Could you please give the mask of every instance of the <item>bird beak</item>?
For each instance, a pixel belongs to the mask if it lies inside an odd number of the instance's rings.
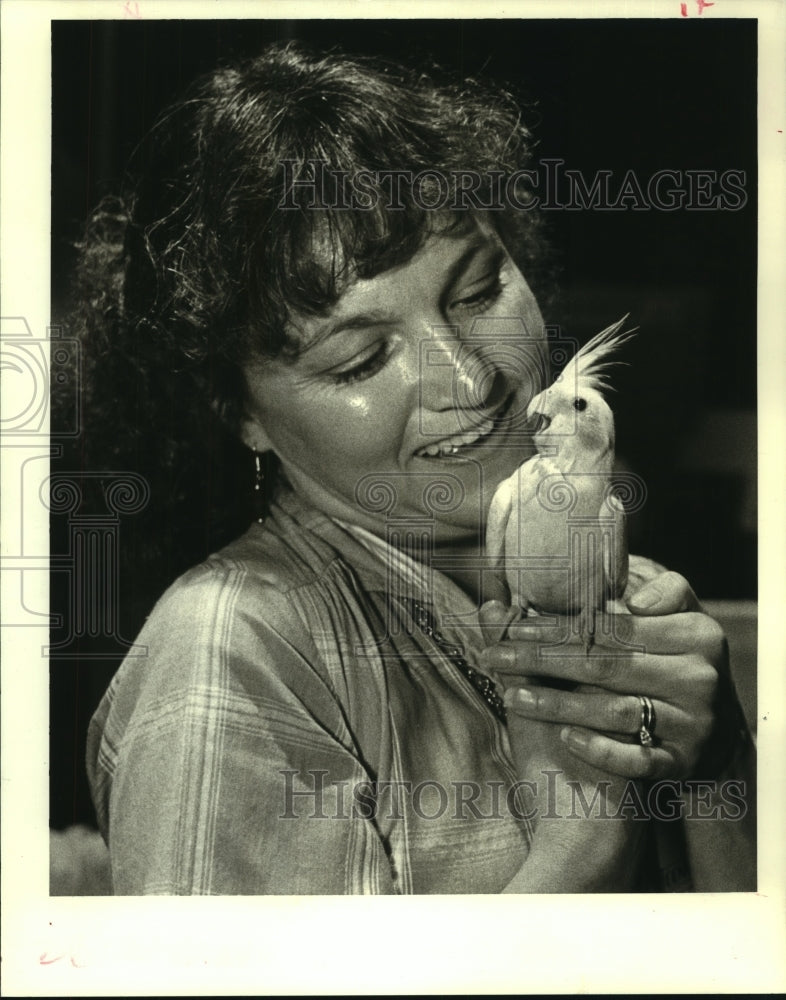
[[[537,434],[547,430],[551,422],[551,418],[544,414],[536,411],[532,415],[532,419],[537,418],[537,421],[533,429],[533,433]]]
[[[526,415],[528,421],[534,425],[532,429],[534,433],[545,430],[551,424],[551,419],[546,413],[546,392],[541,392],[531,400],[527,408]]]

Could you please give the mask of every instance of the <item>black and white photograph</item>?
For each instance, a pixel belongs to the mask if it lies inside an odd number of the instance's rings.
[[[521,4],[522,10],[350,7],[126,3],[48,4],[36,21],[37,98],[3,75],[4,126],[30,104],[40,143],[29,160],[4,142],[3,204],[30,182],[3,231],[3,659],[20,673],[4,696],[4,867],[34,882],[5,889],[20,916],[9,942],[20,995],[56,995],[127,991],[122,971],[171,970],[160,995],[246,991],[234,974],[252,973],[253,992],[529,992],[770,991],[782,984],[783,684],[783,396],[783,94],[772,92],[783,50],[782,4]],[[411,934],[412,968],[387,977],[354,968],[358,944]],[[12,3],[4,20],[4,62],[19,29],[30,7]]]

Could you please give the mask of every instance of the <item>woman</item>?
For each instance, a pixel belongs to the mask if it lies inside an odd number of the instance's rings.
[[[591,656],[539,657],[556,630],[534,628],[499,601],[483,562],[483,525],[494,490],[533,450],[527,404],[547,383],[547,342],[533,286],[543,278],[542,235],[537,217],[517,187],[512,206],[499,210],[500,183],[525,165],[530,139],[511,100],[474,84],[440,84],[397,68],[275,45],[250,63],[213,73],[164,118],[141,162],[141,184],[97,213],[83,258],[83,330],[96,395],[133,377],[129,423],[145,409],[151,431],[139,451],[166,456],[176,494],[188,505],[188,482],[216,476],[214,462],[195,468],[192,444],[218,443],[217,422],[245,445],[262,505],[246,533],[178,579],[159,602],[137,640],[147,655],[127,657],[93,721],[87,755],[91,784],[117,893],[317,893],[613,891],[686,885],[681,823],[658,823],[646,793],[655,781],[716,777],[736,749],[723,637],[681,577],[634,559],[619,632],[639,653],[598,646]],[[637,744],[643,697],[653,705],[657,746]],[[491,675],[507,677],[506,706]]]

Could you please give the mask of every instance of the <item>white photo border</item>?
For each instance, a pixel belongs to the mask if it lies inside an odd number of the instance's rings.
[[[786,699],[783,612],[786,551],[785,472],[786,334],[784,330],[786,107],[783,80],[786,5],[778,0],[717,0],[703,9],[702,17],[759,18],[759,447],[760,627],[758,736],[760,761],[759,891],[754,894],[546,897],[284,898],[51,898],[48,893],[48,662],[40,654],[48,639],[48,626],[2,629],[3,992],[9,996],[362,994],[366,993],[777,992],[786,988],[784,740]],[[50,194],[50,22],[55,19],[121,19],[134,12],[150,18],[363,17],[681,17],[680,2],[575,2],[520,0],[513,8],[497,3],[379,3],[374,0],[325,4],[279,0],[269,3],[203,0],[93,0],[4,0],[2,7],[2,240],[2,315],[23,317],[36,337],[49,328]],[[8,534],[21,517],[15,481],[22,452],[3,443],[3,555],[17,552]],[[46,451],[45,426],[41,438],[23,446],[31,456]],[[48,537],[47,512],[42,508],[35,532]],[[31,606],[47,607],[48,590],[31,595]]]

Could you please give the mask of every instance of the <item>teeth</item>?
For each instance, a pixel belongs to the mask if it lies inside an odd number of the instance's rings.
[[[420,449],[415,453],[419,456],[440,457],[456,454],[462,447],[467,447],[473,444],[493,430],[495,424],[495,420],[486,420],[471,431],[460,434]]]

